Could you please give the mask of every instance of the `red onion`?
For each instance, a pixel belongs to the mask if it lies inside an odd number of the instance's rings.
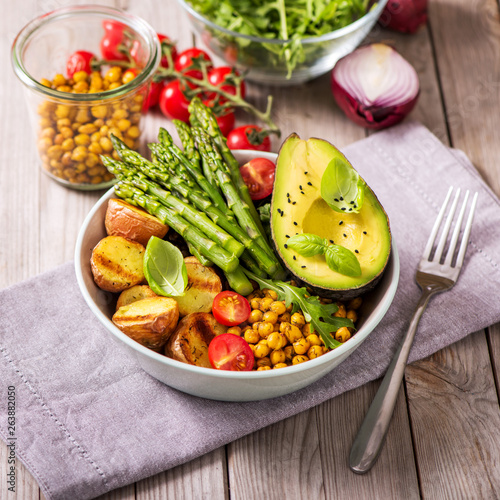
[[[338,105],[351,120],[361,126],[373,129],[382,129],[400,122],[413,108],[416,103],[419,93],[419,80],[416,72],[412,65],[390,46],[379,43],[375,43],[361,47],[338,61],[332,72],[332,91]]]
[[[418,28],[427,22],[427,8],[428,0],[389,0],[384,9],[379,19],[379,24],[395,31],[406,33],[412,33],[416,32]]]

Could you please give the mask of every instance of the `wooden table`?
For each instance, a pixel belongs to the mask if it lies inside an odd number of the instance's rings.
[[[391,498],[395,499],[496,498],[500,495],[500,419],[497,364],[500,359],[499,325],[495,325],[408,367],[385,447],[372,472],[359,477],[348,470],[347,461],[352,440],[380,382],[370,383],[305,412],[250,435],[187,464],[105,495],[103,499],[257,499]],[[401,35],[375,28],[373,38],[390,42],[416,67],[421,80],[421,96],[411,117],[421,121],[445,143],[464,150],[494,191],[500,195],[500,121],[499,117],[500,51],[500,23],[496,0],[430,0],[430,23],[414,35]],[[34,0],[20,0],[4,6],[1,18],[1,59],[0,114],[3,123],[0,135],[1,194],[0,199],[2,226],[0,288],[5,287],[71,260],[80,224],[101,193],[84,193],[64,189],[40,172],[21,87],[11,69],[9,49],[16,32],[32,18],[58,6],[77,2]],[[303,137],[323,137],[342,147],[368,134],[345,118],[332,100],[328,75],[292,89],[248,85],[250,99],[264,109],[267,94],[274,94],[274,116],[285,136],[294,131]],[[184,14],[174,1],[132,0],[99,1],[143,16],[157,31],[170,35],[182,50],[192,45],[194,39]],[[17,495],[7,492],[7,448],[0,443],[0,499],[38,499],[43,497],[30,473],[17,461]],[[153,139],[159,126],[168,123],[159,113],[147,117],[146,139]]]

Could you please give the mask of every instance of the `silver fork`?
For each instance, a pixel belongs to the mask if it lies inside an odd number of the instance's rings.
[[[462,236],[460,246],[455,260],[454,257],[469,196],[469,191],[467,191],[448,246],[446,246],[461,190],[457,190],[435,251],[432,251],[454,187],[450,187],[432,230],[416,272],[416,281],[422,290],[422,294],[408,328],[387,371],[354,441],[350,452],[349,466],[354,473],[363,474],[369,471],[377,459],[382,448],[392,415],[413,340],[421,317],[431,297],[436,293],[449,290],[457,280],[461,270],[468,243],[478,192],[474,195]]]

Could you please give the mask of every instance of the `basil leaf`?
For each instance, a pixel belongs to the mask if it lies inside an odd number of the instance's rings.
[[[344,213],[357,213],[361,209],[364,199],[364,191],[366,184],[356,171],[346,160],[336,157],[330,162],[322,176],[321,183],[321,196],[330,207],[337,212]]]
[[[358,260],[355,254],[348,249],[339,245],[330,245],[325,252],[325,256],[328,267],[334,271],[347,276],[355,277],[361,275],[361,268]]]
[[[299,234],[293,236],[287,240],[287,246],[294,250],[302,256],[307,257],[311,257],[315,255],[322,254],[325,252],[326,245],[324,239],[316,235],[307,233]]]
[[[148,242],[145,253],[143,267],[145,276],[151,289],[158,295],[173,297],[183,295],[188,281],[186,266],[181,251],[175,246],[169,242],[153,236]]]

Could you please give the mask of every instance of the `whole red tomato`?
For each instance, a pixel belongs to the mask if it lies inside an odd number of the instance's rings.
[[[177,119],[185,122],[189,122],[189,114],[188,107],[190,101],[187,99],[182,91],[179,80],[174,80],[163,87],[163,88],[160,92],[159,101],[160,109],[165,116],[171,119]]]
[[[91,64],[93,59],[97,59],[93,53],[86,51],[77,51],[70,55],[67,61],[66,70],[68,78],[72,78],[75,73],[80,71],[84,71],[89,74],[91,74],[92,70]]]
[[[243,125],[245,126],[238,127],[231,131],[227,137],[227,144],[230,149],[235,149],[254,150],[267,152],[271,151],[271,142],[269,136],[263,132],[262,128],[255,125]]]
[[[114,20],[109,19],[102,22],[105,33],[100,43],[100,48],[103,59],[108,60],[128,60],[128,56],[119,50],[124,42],[124,32],[127,26],[122,23]]]
[[[203,50],[193,47],[182,52],[178,55],[174,65],[175,70],[183,73],[194,78],[201,79],[202,77],[202,72],[198,69],[201,62],[205,60],[208,64],[206,69],[210,70],[213,65],[210,56]]]
[[[255,158],[241,167],[239,168],[243,179],[248,188],[252,200],[260,200],[265,198],[272,193],[275,174],[275,164],[270,160],[263,158]]]
[[[144,102],[143,106],[144,112],[158,105],[160,98],[161,93],[164,87],[164,81],[158,82],[152,82],[147,96]]]
[[[219,87],[224,91],[232,95],[236,95],[236,86],[232,83],[230,83],[231,75],[239,76],[237,71],[232,68],[228,66],[220,66],[210,70],[208,73],[208,79],[210,83],[214,86]],[[246,92],[244,81],[242,81],[240,87],[240,93],[242,98],[246,97],[245,96],[245,90]],[[208,98],[212,98],[215,96],[211,93]],[[229,83],[225,82],[229,79]]]

